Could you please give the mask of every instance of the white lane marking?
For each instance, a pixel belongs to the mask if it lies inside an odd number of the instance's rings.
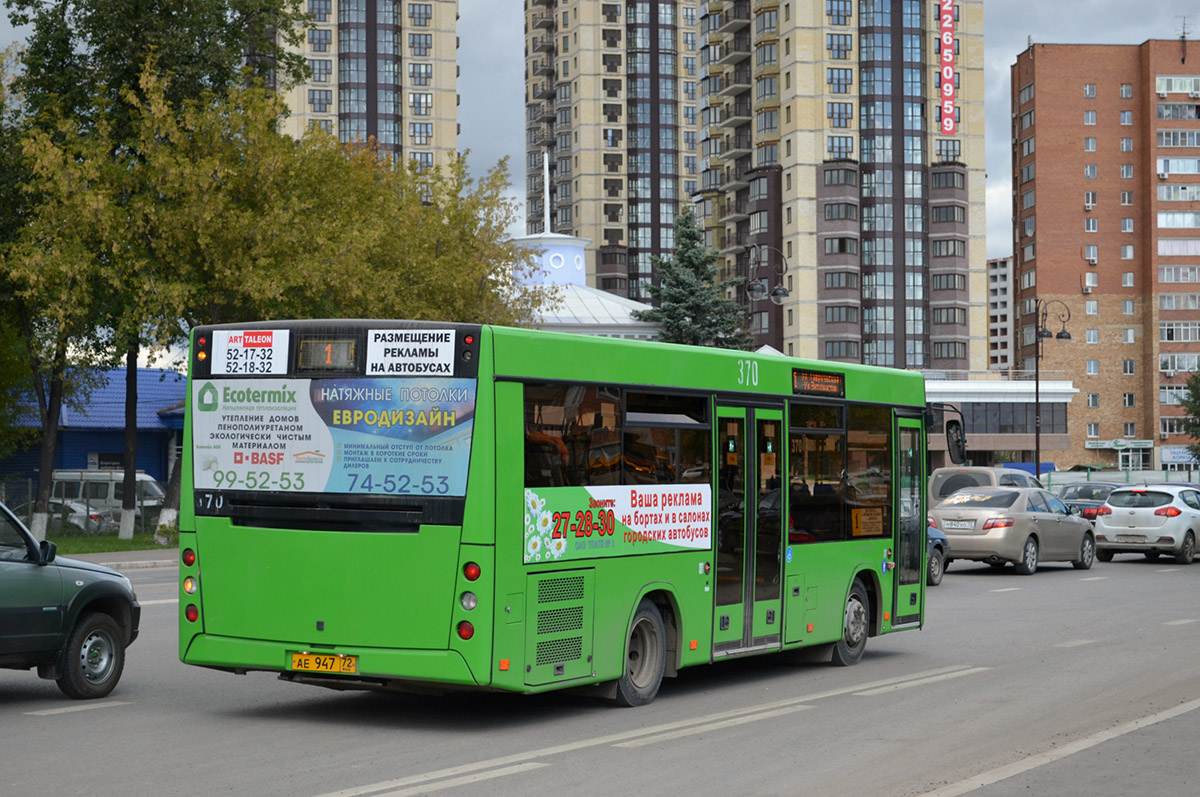
[[[107,708],[131,704],[127,701],[107,701],[105,702],[91,702],[82,705],[38,711],[25,712],[26,715],[33,716],[49,716],[88,710]]]
[[[547,763],[530,762],[500,769],[473,774],[434,783],[426,783],[414,788],[404,789],[382,793],[379,797],[408,797],[412,795],[419,795],[454,787],[469,785],[491,779],[524,772],[549,766]]]
[[[1069,648],[1092,644],[1096,641],[1095,640],[1083,639],[1076,640],[1072,640],[1057,644],[1055,647],[1062,648]]]
[[[1163,625],[1174,626],[1186,625],[1197,622],[1197,619],[1181,619],[1179,620],[1164,622]]]
[[[1019,587],[1011,587],[1009,588],[1005,588],[990,590],[994,593],[999,593],[1017,591],[1024,589]]]
[[[626,748],[635,747],[666,741],[705,732],[744,724],[809,709],[813,707],[801,705],[781,708],[775,710],[762,712],[756,714],[733,718],[718,722],[705,724],[671,732],[663,733],[626,742],[619,743],[613,746]]]
[[[145,601],[139,601],[140,606],[145,606],[169,604],[179,604],[179,598],[173,598],[171,599],[160,599]]]
[[[924,797],[955,797],[1040,767],[1127,734],[1200,708],[1199,698],[1149,716],[1133,720],[1116,727],[1067,744],[1052,751],[1041,753],[939,789],[925,793]]]
[[[1079,579],[1085,582],[1089,581],[1093,581],[1106,580],[1108,577],[1100,576],[1095,576],[1086,578]]]
[[[970,665],[951,665],[945,667],[785,699],[771,703],[731,710],[674,722],[561,744],[556,746],[458,766],[432,772],[331,792],[317,797],[357,797],[413,784],[439,780],[473,772],[507,766],[596,746],[611,745],[636,738],[745,715],[798,705],[820,699],[911,680],[925,678],[968,669]]]
[[[1164,569],[1159,569],[1154,572],[1162,573],[1174,573],[1179,572],[1179,568],[1162,568]]]
[[[923,685],[986,671],[991,668],[983,667],[977,667],[911,681],[890,685],[868,690],[854,692],[854,696],[873,696],[896,691],[900,689]]]

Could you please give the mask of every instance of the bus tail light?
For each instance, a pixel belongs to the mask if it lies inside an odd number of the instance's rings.
[[[1176,507],[1172,506],[1168,506],[1157,509],[1154,513],[1156,516],[1175,517],[1179,516],[1182,512]]]
[[[1014,519],[1007,517],[997,517],[987,519],[983,525],[983,529],[1006,528],[1014,526]]]
[[[199,617],[198,607],[193,604],[189,604],[185,610],[185,618],[190,622],[195,623]]]
[[[469,562],[463,568],[464,577],[469,581],[475,581],[479,579],[481,575],[481,568],[477,563]]]
[[[187,594],[194,594],[198,589],[196,578],[189,576],[184,579],[182,587],[184,592]]]
[[[183,550],[181,554],[181,560],[184,566],[191,567],[196,563],[196,554],[192,549],[188,548]]]
[[[464,620],[458,623],[457,628],[457,632],[460,638],[464,640],[470,640],[474,634],[474,628],[472,623]]]

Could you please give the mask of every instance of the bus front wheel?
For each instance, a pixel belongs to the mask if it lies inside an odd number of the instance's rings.
[[[643,599],[640,604],[631,624],[622,676],[618,679],[615,700],[618,705],[630,707],[648,704],[655,698],[661,684],[665,668],[666,645],[664,624],[657,606],[648,599]]]
[[[855,579],[847,598],[844,616],[843,637],[833,646],[832,663],[838,666],[850,666],[856,664],[862,657],[869,633],[870,619],[869,603],[866,591],[860,580]]]

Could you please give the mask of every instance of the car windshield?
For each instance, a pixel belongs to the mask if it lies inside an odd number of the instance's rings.
[[[1109,505],[1114,507],[1131,508],[1148,508],[1166,506],[1172,502],[1173,497],[1170,493],[1154,491],[1138,490],[1124,490],[1122,491],[1115,491],[1107,498]]]
[[[1019,493],[1013,490],[997,490],[993,491],[971,490],[956,493],[942,501],[939,507],[969,508],[1003,508],[1010,507],[1014,504]]]
[[[1064,487],[1059,495],[1060,499],[1066,501],[1104,501],[1115,488],[1110,485],[1085,484],[1075,484]]]

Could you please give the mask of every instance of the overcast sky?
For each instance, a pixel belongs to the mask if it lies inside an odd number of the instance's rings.
[[[1119,0],[987,0],[985,14],[988,258],[1011,255],[1009,132],[1009,70],[1017,54],[1025,49],[1028,36],[1036,43],[1084,43],[1139,44],[1148,39],[1173,39],[1179,37],[1186,16],[1191,39],[1200,37],[1200,6],[1193,0],[1162,0],[1145,4]],[[508,155],[515,195],[523,201],[524,167],[523,70],[523,16],[520,0],[460,0],[459,36],[461,148],[470,150],[469,162],[478,174]],[[18,38],[5,17],[0,22],[0,48]]]

